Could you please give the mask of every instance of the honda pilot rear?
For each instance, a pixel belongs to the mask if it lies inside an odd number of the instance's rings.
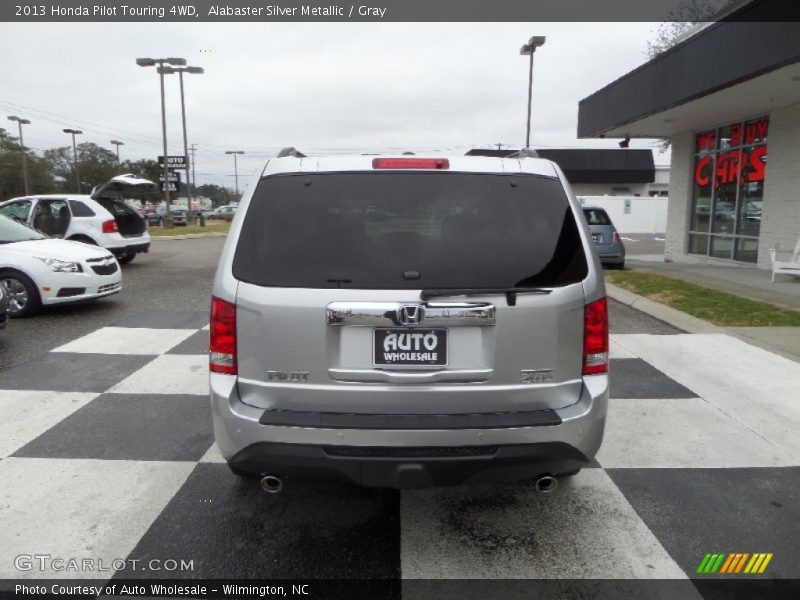
[[[536,158],[436,157],[397,156],[307,157],[289,149],[268,163],[242,200],[220,259],[213,290],[210,331],[210,384],[216,442],[234,473],[259,475],[266,491],[276,491],[293,478],[341,479],[365,485],[402,488],[501,480],[536,479],[544,490],[554,487],[557,475],[575,473],[595,455],[602,441],[608,390],[608,327],[605,291],[597,255],[577,203],[556,164]]]

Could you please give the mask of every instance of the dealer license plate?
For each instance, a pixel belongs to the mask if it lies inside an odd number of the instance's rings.
[[[383,366],[390,365],[416,366],[435,365],[447,365],[447,329],[405,328],[375,328],[373,338],[374,364]]]

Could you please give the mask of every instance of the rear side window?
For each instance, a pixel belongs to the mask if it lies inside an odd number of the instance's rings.
[[[561,286],[581,281],[587,275],[587,264],[577,225],[561,183],[555,179],[529,175],[511,176],[459,173],[361,173],[353,172],[270,176],[261,180],[250,203],[234,257],[233,274],[240,280],[263,286],[327,288],[344,287],[367,289],[473,288]]]
[[[602,209],[593,209],[584,209],[583,211],[587,221],[589,225],[610,225],[611,222],[606,212]]]
[[[69,200],[69,206],[73,216],[76,217],[89,217],[96,216],[94,212],[90,207],[83,203],[78,201],[73,200]]]
[[[114,216],[122,216],[126,215],[137,214],[134,210],[122,202],[115,200],[103,198],[95,200],[100,204]]]

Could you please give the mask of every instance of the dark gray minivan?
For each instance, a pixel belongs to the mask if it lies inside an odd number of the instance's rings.
[[[558,475],[574,474],[595,455],[602,441],[608,394],[608,329],[606,295],[597,253],[577,202],[558,166],[537,158],[377,156],[307,157],[289,148],[267,164],[245,193],[222,252],[214,282],[210,329],[210,386],[216,442],[234,474],[260,476],[263,489],[274,493],[293,478],[338,479],[370,486],[405,488],[484,481],[532,479],[542,492],[554,489]]]

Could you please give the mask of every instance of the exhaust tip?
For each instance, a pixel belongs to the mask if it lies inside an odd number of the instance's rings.
[[[273,494],[281,492],[283,487],[283,483],[281,479],[274,475],[266,475],[261,479],[260,484],[263,491],[267,493]]]
[[[550,475],[545,475],[536,480],[535,487],[538,492],[543,493],[551,493],[557,488],[558,484],[558,480]]]

